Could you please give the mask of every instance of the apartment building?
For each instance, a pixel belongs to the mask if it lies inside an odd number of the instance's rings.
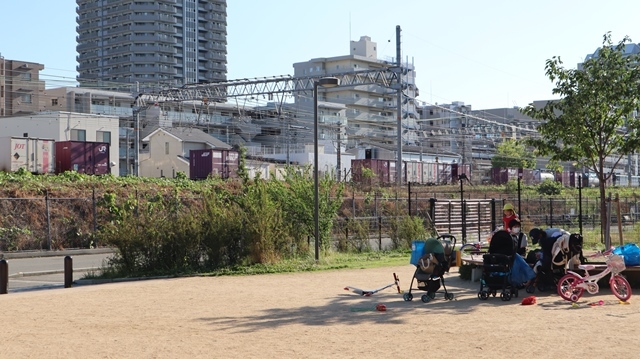
[[[44,81],[39,80],[39,72],[44,69],[44,65],[36,63],[6,59],[0,55],[0,116],[10,116],[36,112],[40,110],[40,98],[45,86]]]
[[[226,80],[226,0],[76,0],[77,4],[77,79],[81,86],[117,89],[127,86],[180,86],[185,84]]]
[[[374,84],[346,87],[337,87],[329,89],[318,87],[318,97],[320,102],[331,102],[345,105],[348,124],[346,128],[347,148],[362,146],[361,140],[365,139],[369,142],[384,144],[392,144],[397,142],[397,91]],[[349,55],[325,58],[317,58],[293,64],[295,77],[322,76],[373,69],[382,69],[395,65],[395,59],[379,59],[377,53],[377,43],[372,41],[369,36],[362,36],[358,41],[351,41]],[[415,101],[418,91],[415,84],[416,72],[413,65],[407,61],[402,66],[407,70],[402,79],[405,88],[402,103],[402,109],[403,143],[408,144],[414,144],[419,141],[418,126],[417,120],[419,117]],[[313,99],[308,96],[295,95],[295,104],[309,113],[313,112]],[[337,135],[335,134],[324,141],[335,141]],[[319,112],[319,116],[325,115]]]

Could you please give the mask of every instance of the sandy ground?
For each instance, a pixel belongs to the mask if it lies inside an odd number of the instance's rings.
[[[198,277],[77,286],[72,288],[13,293],[0,296],[2,312],[0,358],[362,358],[438,357],[443,358],[548,358],[569,357],[600,358],[604,357],[637,358],[640,314],[640,303],[633,298],[624,306],[605,288],[597,295],[584,295],[576,309],[555,294],[536,293],[538,304],[531,306],[520,305],[521,299],[528,294],[521,290],[519,297],[505,303],[496,297],[482,302],[477,297],[479,284],[460,280],[455,269],[446,277],[449,291],[455,295],[454,301],[445,301],[441,292],[428,304],[419,299],[424,292],[416,291],[413,302],[405,302],[393,287],[369,297],[362,297],[342,289],[347,285],[371,289],[393,282],[392,273],[399,274],[402,290],[408,290],[414,267],[408,265],[402,267],[234,277]],[[387,312],[374,311],[378,303],[386,304]],[[588,305],[603,299],[604,305]]]

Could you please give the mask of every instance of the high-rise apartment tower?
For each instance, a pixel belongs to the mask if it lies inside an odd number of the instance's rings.
[[[179,86],[190,83],[226,81],[226,0],[77,0],[77,62],[78,80],[82,86],[115,89],[138,83],[149,86]]]

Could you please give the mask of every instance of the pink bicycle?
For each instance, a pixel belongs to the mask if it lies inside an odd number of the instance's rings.
[[[614,296],[625,303],[631,296],[631,287],[629,283],[620,273],[626,269],[622,255],[612,254],[610,249],[608,252],[596,254],[606,256],[606,263],[607,267],[601,273],[594,275],[590,275],[588,271],[595,269],[595,265],[579,265],[578,268],[582,269],[586,272],[584,277],[572,271],[567,271],[567,274],[559,280],[557,288],[558,294],[564,299],[568,301],[575,302],[579,300],[583,294],[585,290],[591,294],[595,294],[599,292],[599,286],[597,282],[611,272],[609,284]]]

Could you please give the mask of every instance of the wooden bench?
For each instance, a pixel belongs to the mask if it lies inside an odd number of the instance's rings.
[[[476,255],[466,256],[460,256],[461,264],[475,265],[476,267],[472,269],[471,276],[471,281],[477,281],[481,278],[482,274],[483,257],[482,257],[484,253],[480,253]],[[633,282],[640,281],[640,266],[627,266],[625,270],[622,273],[628,277],[633,278]],[[591,262],[587,264],[596,266],[594,269],[590,270],[590,274],[594,274],[598,273],[602,271],[606,268],[606,264],[603,262]],[[584,271],[577,268],[571,270],[575,271],[578,273],[583,274]]]

